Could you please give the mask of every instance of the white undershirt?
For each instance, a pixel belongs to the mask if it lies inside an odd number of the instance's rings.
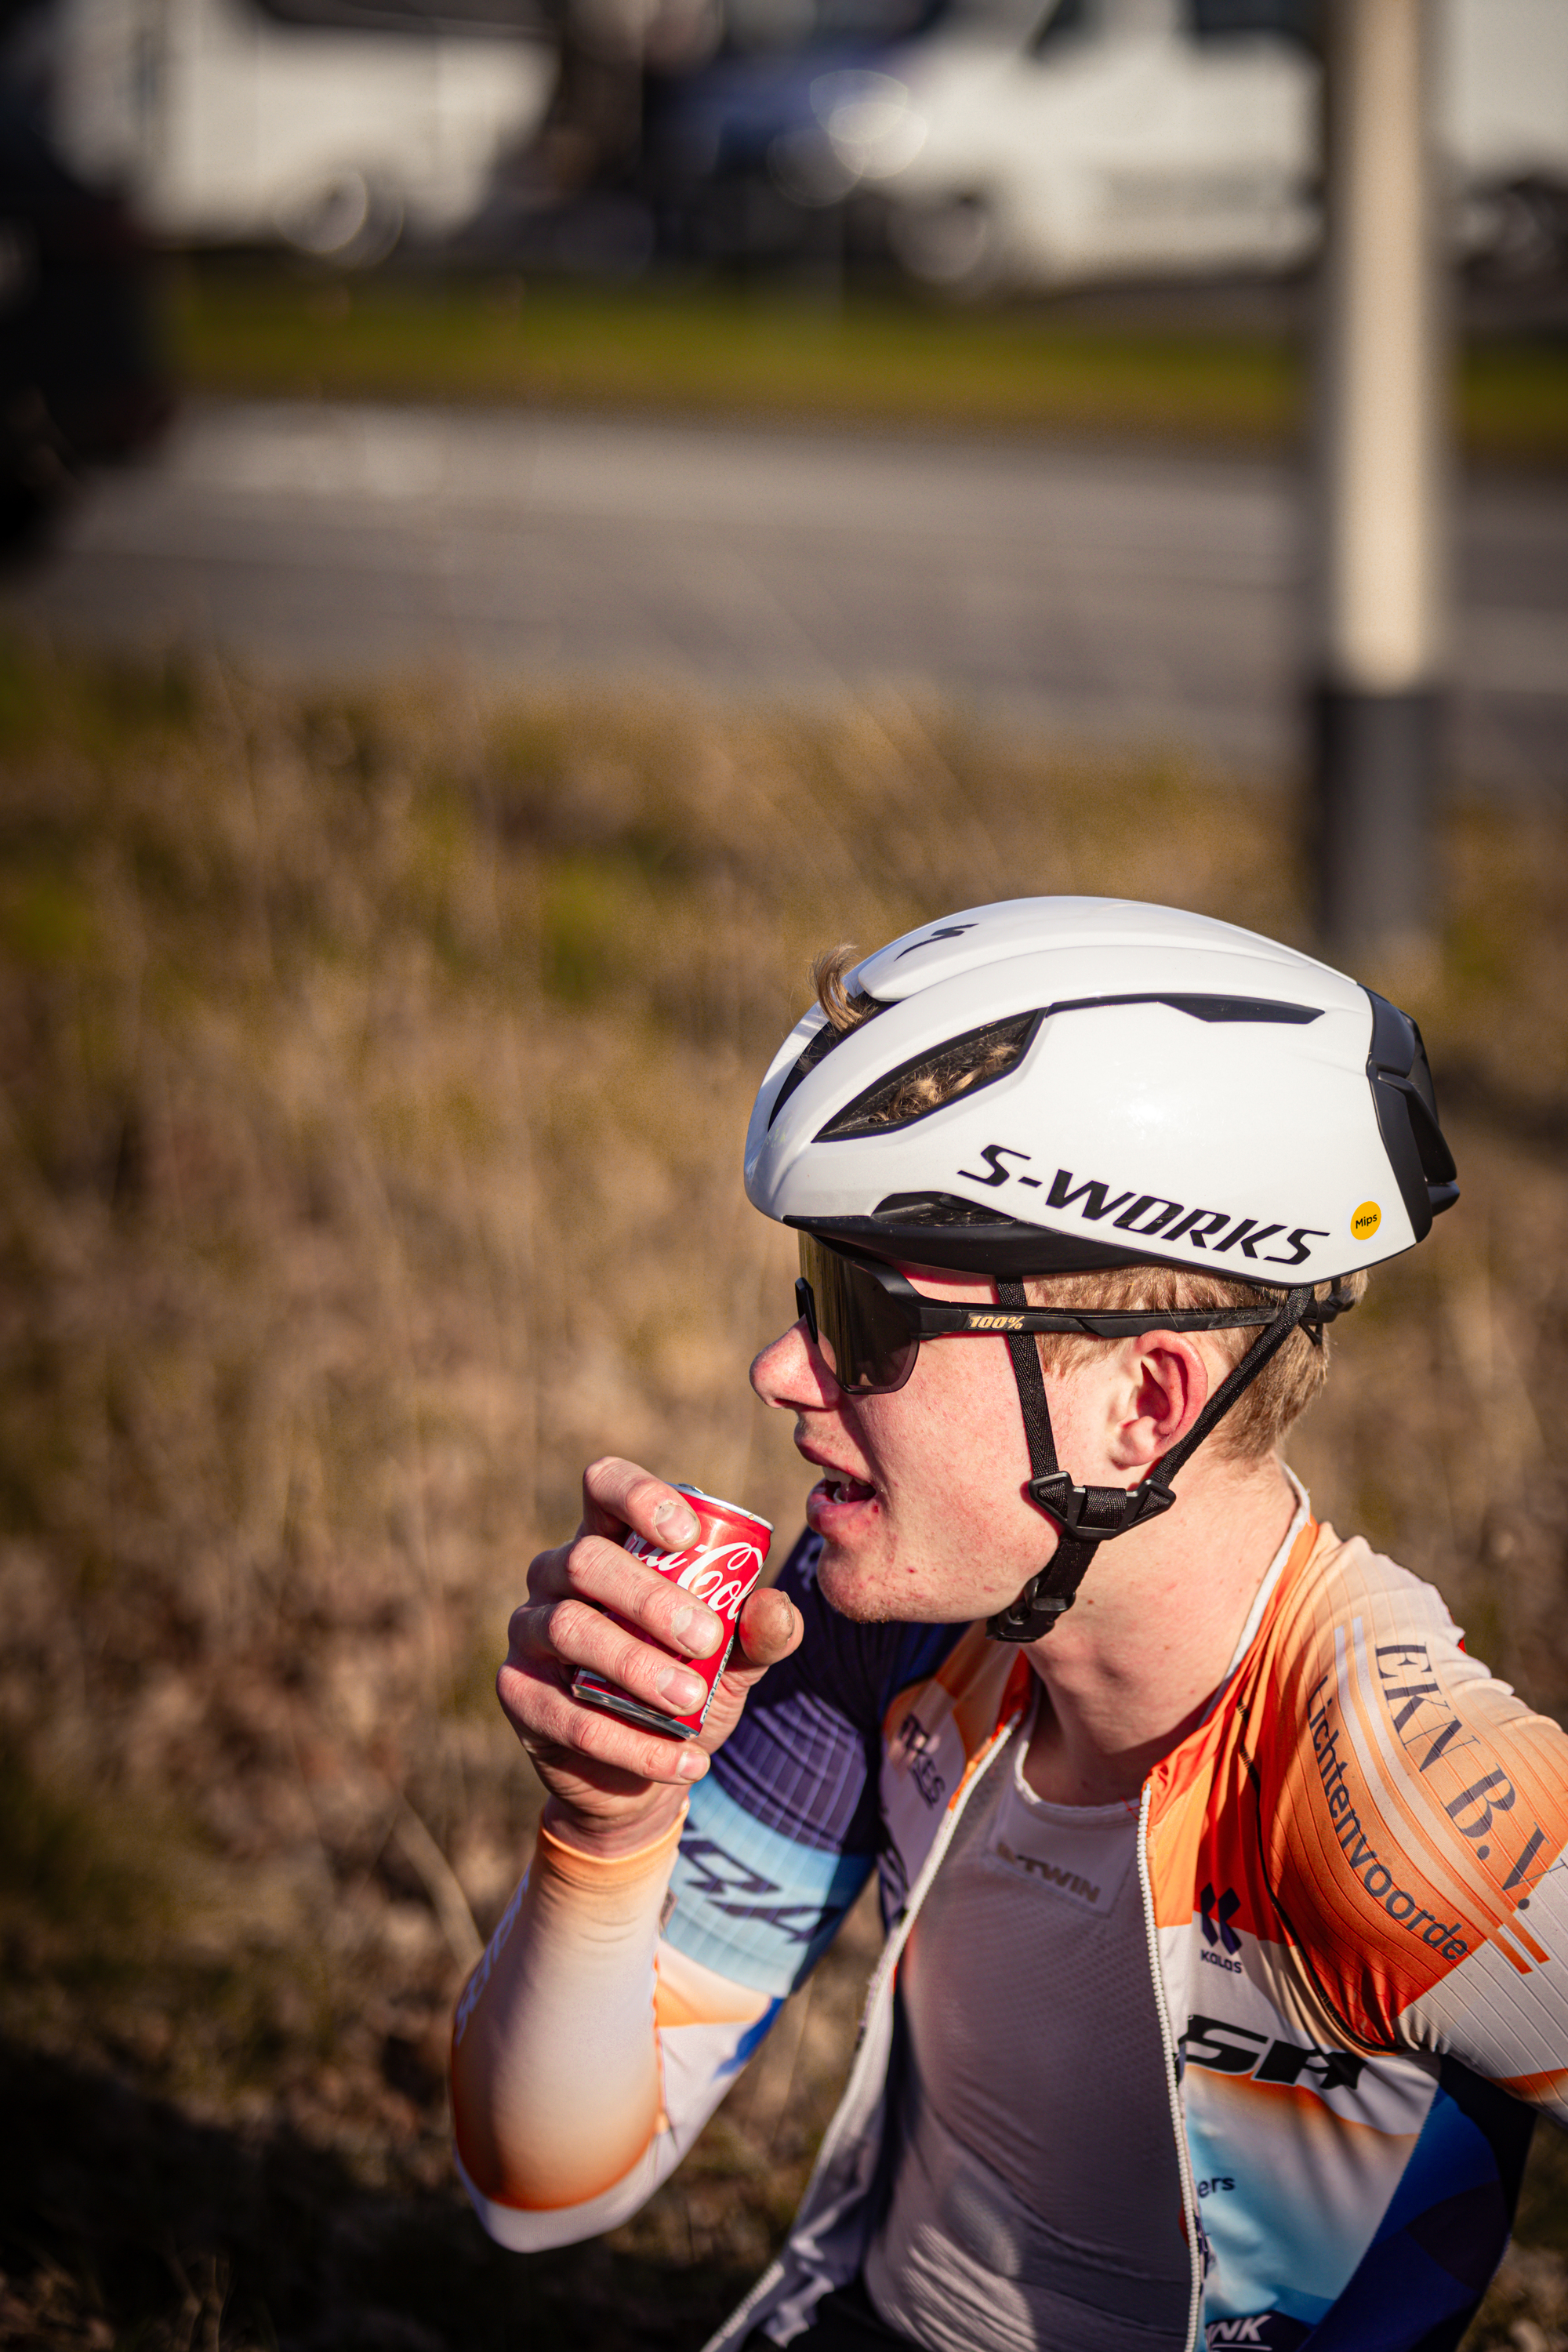
[[[1190,2284],[1179,2170],[1136,1860],[1138,1802],[1076,1808],[1041,1801],[1023,1780],[1028,1723],[972,1800],[912,1929],[900,1966],[899,1998],[907,2035],[889,2202],[865,2261],[866,2289],[881,2317],[927,2352],[1169,2352],[1185,2341]],[[1250,1643],[1309,1509],[1297,1486],[1298,1511],[1253,1602],[1215,1704]]]
[[[867,2292],[883,2319],[930,2352],[1152,2352],[1184,2342],[1190,2290],[1180,2183],[1136,1867],[1137,1806],[1064,1807],[1038,1800],[1021,1780],[1024,1735],[972,1802],[912,1931],[900,1967],[900,1994],[910,2041],[890,2204],[866,2261]]]

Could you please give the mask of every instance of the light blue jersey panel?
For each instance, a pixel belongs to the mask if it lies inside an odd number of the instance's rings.
[[[674,1906],[664,1924],[664,1936],[676,1948],[732,1980],[780,1997],[791,1991],[808,1975],[870,1874],[873,1856],[801,1843],[757,1822],[709,1776],[695,1787],[671,1881]]]

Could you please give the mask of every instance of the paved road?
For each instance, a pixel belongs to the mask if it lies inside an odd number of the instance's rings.
[[[1280,772],[1294,753],[1300,564],[1296,496],[1289,469],[1269,461],[555,416],[299,404],[215,406],[191,412],[158,467],[98,484],[45,564],[0,600],[63,639],[124,646],[181,638],[299,672],[341,673],[457,658],[510,675],[659,676],[702,686],[832,696],[931,683],[982,709],[1100,740],[1168,744],[1258,772]],[[1462,513],[1455,746],[1459,772],[1492,785],[1568,784],[1568,485],[1498,479],[1470,488]]]

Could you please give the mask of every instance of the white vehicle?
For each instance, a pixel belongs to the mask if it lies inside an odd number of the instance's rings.
[[[891,200],[890,235],[899,257],[917,278],[958,289],[1058,285],[1111,278],[1282,269],[1308,257],[1317,242],[1320,68],[1309,47],[1289,31],[1285,0],[1058,0],[1044,7],[1021,0],[1005,13],[951,15],[932,35],[888,56],[885,71],[826,76],[815,92],[824,187],[879,186]],[[1441,0],[1437,117],[1440,148],[1467,195],[1466,233],[1472,242],[1499,233],[1497,207],[1506,190],[1568,188],[1568,0]]]
[[[498,155],[531,137],[547,105],[555,76],[554,51],[507,0],[438,16],[418,0],[381,0],[359,10],[349,0],[61,0],[55,67],[54,133],[63,157],[89,183],[111,182],[126,190],[150,230],[185,244],[283,240],[310,252],[363,263],[381,257],[404,231],[431,238],[458,228],[477,210]]]

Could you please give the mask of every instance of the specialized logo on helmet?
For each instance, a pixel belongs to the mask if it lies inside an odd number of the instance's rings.
[[[1368,1240],[1378,1231],[1382,1221],[1382,1212],[1378,1203],[1369,1201],[1357,1207],[1352,1213],[1351,1220],[1351,1231],[1353,1237],[1361,1241]]]
[[[1179,1241],[1215,1256],[1237,1249],[1247,1259],[1257,1260],[1258,1244],[1284,1234],[1289,1252],[1265,1252],[1264,1262],[1293,1267],[1307,1263],[1310,1239],[1330,1237],[1328,1229],[1295,1228],[1288,1234],[1282,1222],[1265,1223],[1233,1212],[1186,1206],[1175,1200],[1125,1189],[1111,1198],[1110,1185],[1096,1178],[1076,1181],[1072,1172],[1058,1167],[1048,1186],[1047,1206],[1073,1211],[1087,1221],[1099,1223],[1110,1217],[1113,1227],[1147,1240],[1158,1236],[1163,1249]],[[1031,1153],[993,1142],[979,1152],[990,1173],[961,1169],[956,1173],[968,1182],[996,1188],[1015,1183],[1025,1190],[1047,1189],[1043,1180],[1002,1163],[1010,1160],[1032,1165]]]

